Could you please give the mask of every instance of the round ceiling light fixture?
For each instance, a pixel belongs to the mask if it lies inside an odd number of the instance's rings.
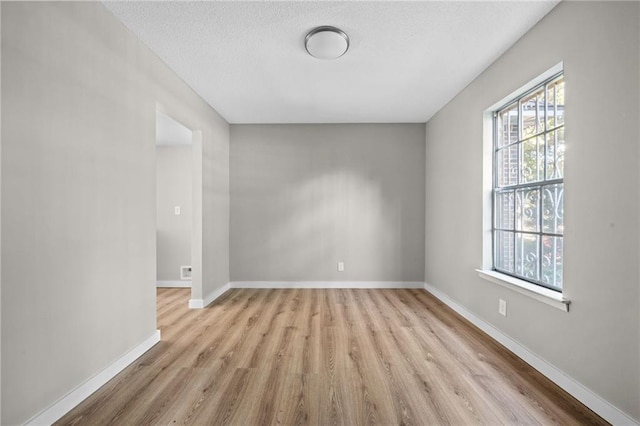
[[[305,47],[308,53],[312,56],[319,59],[336,59],[345,54],[349,47],[350,41],[346,33],[336,27],[328,26],[321,26],[310,31],[305,38]]]

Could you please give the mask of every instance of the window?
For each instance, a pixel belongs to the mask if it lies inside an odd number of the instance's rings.
[[[560,292],[563,284],[563,240],[564,222],[563,217],[564,181],[564,80],[562,74],[557,74],[512,100],[493,114],[493,222],[492,227],[493,249],[493,268],[497,271]]]

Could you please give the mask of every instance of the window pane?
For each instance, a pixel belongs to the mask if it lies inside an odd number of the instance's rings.
[[[525,231],[535,232],[539,231],[539,212],[540,210],[539,189],[531,189],[525,188],[516,191],[516,212],[515,216],[516,222],[516,230]]]
[[[562,263],[563,247],[563,237],[542,236],[542,274],[541,281],[545,284],[562,291],[563,261]]]
[[[564,81],[562,77],[548,84],[547,89],[547,94],[546,98],[547,102],[547,130],[564,124]]]
[[[516,233],[515,244],[515,273],[529,279],[535,280],[539,279],[538,269],[539,237],[538,235]]]
[[[546,134],[546,155],[545,159],[546,163],[546,179],[554,179],[556,172],[556,157],[557,153],[556,138],[556,131],[551,132]]]
[[[510,191],[500,192],[496,192],[495,197],[495,211],[494,209],[495,225],[496,228],[514,230],[514,217],[515,207],[514,190]]]
[[[519,132],[518,109],[517,102],[501,112],[498,116],[498,148],[508,144],[518,142]]]
[[[521,102],[520,110],[522,115],[522,139],[539,133],[544,130],[545,91],[544,90],[544,86],[537,91],[524,98]]]
[[[546,179],[559,179],[563,177],[564,167],[564,154],[565,150],[564,139],[564,126],[554,131],[547,133],[546,138]]]
[[[495,268],[505,272],[514,273],[514,232],[498,231],[494,232],[495,238],[494,244],[495,252]]]
[[[519,144],[520,148],[520,183],[527,183],[544,180],[544,167],[543,163],[544,159],[544,136],[534,137]]]
[[[557,153],[556,152],[556,157],[555,178],[564,178],[564,156],[565,152],[564,135],[564,127],[555,131],[555,141]]]
[[[564,115],[565,99],[564,80],[562,76],[560,79],[556,80],[555,99],[556,117],[556,121],[555,125],[559,126],[564,124]]]
[[[563,184],[544,186],[542,192],[543,196],[542,207],[543,224],[542,231],[546,233],[563,234],[563,194],[564,188]]]
[[[546,102],[547,108],[546,106],[547,118],[547,130],[556,126],[555,122],[556,122],[555,118],[556,112],[556,85],[551,82],[548,86],[546,99],[547,103]]]
[[[498,179],[497,186],[502,187],[517,184],[518,172],[518,146],[516,145],[498,150],[497,159],[496,171]]]

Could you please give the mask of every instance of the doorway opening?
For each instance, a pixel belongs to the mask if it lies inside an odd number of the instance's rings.
[[[156,110],[156,142],[155,146],[156,164],[156,289],[183,289],[176,292],[184,292],[193,287],[192,275],[194,263],[192,259],[194,205],[193,152],[193,131],[160,110]]]

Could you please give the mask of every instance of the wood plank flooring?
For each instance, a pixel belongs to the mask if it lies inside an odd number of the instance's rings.
[[[162,341],[59,421],[59,425],[153,424],[236,425],[306,424],[319,425],[390,425],[607,424],[603,420],[432,296],[423,290],[277,289],[269,290],[233,289],[205,310],[191,310],[187,308],[190,289],[158,289],[158,327],[162,333]]]

